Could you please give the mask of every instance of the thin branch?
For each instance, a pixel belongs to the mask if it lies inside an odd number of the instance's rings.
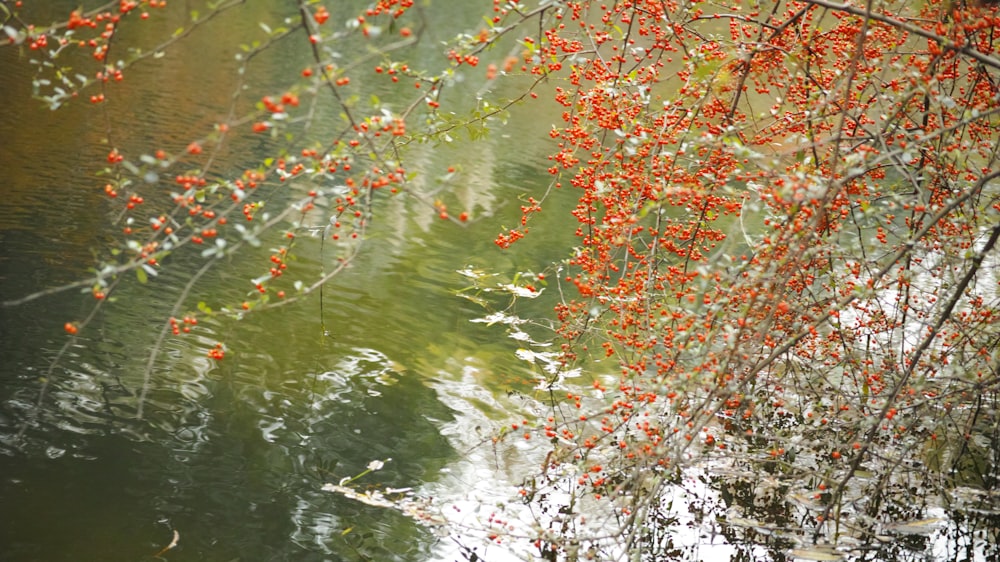
[[[967,45],[960,45],[945,37],[898,19],[845,4],[839,4],[825,0],[802,0],[806,3],[825,7],[835,11],[839,11],[877,21],[938,43],[942,49],[960,53],[976,60],[987,66],[1000,70],[1000,60],[990,55],[981,52]]]

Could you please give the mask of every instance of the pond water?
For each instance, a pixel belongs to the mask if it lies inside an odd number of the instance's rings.
[[[544,140],[544,129],[528,114],[487,142],[463,149],[417,148],[414,159],[434,178],[453,165],[460,169],[447,187],[451,204],[465,206],[474,218],[465,226],[437,219],[435,211],[413,199],[393,200],[374,223],[363,255],[325,289],[322,309],[318,298],[251,317],[243,322],[205,316],[192,336],[167,340],[145,389],[145,359],[186,278],[199,266],[197,256],[178,256],[175,270],[145,284],[123,283],[118,302],[106,307],[50,373],[46,371],[66,338],[61,325],[85,317],[92,301],[75,289],[2,310],[0,349],[0,560],[138,560],[152,558],[178,530],[180,540],[170,560],[422,560],[435,557],[437,539],[402,516],[321,491],[322,484],[360,473],[372,459],[393,459],[364,483],[400,487],[439,482],[444,487],[461,485],[484,455],[464,451],[519,411],[506,392],[531,375],[512,353],[518,346],[499,328],[473,322],[485,309],[455,294],[471,283],[456,271],[472,265],[507,272],[540,268],[559,255],[539,242],[517,253],[503,253],[491,243],[503,220],[516,214],[518,194],[544,185],[544,146],[510,141],[511,136]],[[0,209],[0,292],[6,300],[84,278],[96,263],[91,247],[114,238],[121,229],[95,175],[108,151],[101,141],[109,129],[101,112],[77,101],[52,112],[30,97],[33,70],[14,48],[0,50],[3,102],[19,109],[0,113],[5,204]],[[124,153],[178,150],[209,125],[222,119],[236,76],[233,52],[207,49],[214,32],[199,33],[162,59],[131,72],[114,101],[111,131]],[[243,298],[265,249],[249,260],[217,268],[195,287],[187,311],[201,300],[212,306]],[[268,144],[232,146],[212,172],[226,175],[267,154]],[[281,18],[260,3],[215,30],[223,34]],[[263,93],[281,89],[282,48],[256,67]],[[319,271],[319,244],[306,236],[293,267]],[[217,340],[227,342],[228,357],[216,363],[205,356]],[[496,460],[489,460],[489,477],[503,479]],[[142,420],[135,416],[143,391]],[[451,11],[450,17],[476,17]]]
[[[205,316],[192,336],[168,339],[146,381],[147,355],[186,280],[201,263],[196,255],[177,257],[171,273],[145,283],[123,283],[118,302],[104,308],[50,372],[49,368],[66,339],[62,325],[88,315],[92,301],[75,289],[3,309],[0,336],[0,560],[150,560],[179,533],[178,546],[161,557],[170,560],[451,560],[461,557],[455,546],[400,515],[322,491],[323,485],[363,472],[370,461],[392,459],[362,485],[418,488],[429,494],[480,498],[505,497],[525,470],[539,465],[528,445],[498,451],[479,445],[506,424],[532,414],[533,371],[514,354],[521,344],[481,319],[487,311],[459,294],[472,283],[458,271],[476,267],[498,273],[497,282],[509,282],[515,273],[540,271],[562,258],[574,239],[557,207],[571,203],[572,193],[554,195],[535,227],[546,235],[530,237],[511,251],[500,251],[492,241],[503,225],[516,221],[520,194],[545,190],[550,109],[541,102],[514,112],[510,122],[481,143],[416,148],[411,156],[426,179],[420,189],[448,194],[450,208],[470,211],[474,219],[465,226],[437,219],[435,210],[410,197],[391,200],[378,212],[362,255],[318,296],[242,320]],[[110,131],[125,154],[184,149],[193,134],[221,120],[236,78],[233,53],[207,49],[208,43],[242,31],[242,24],[281,19],[281,10],[263,2],[240,11],[240,19],[181,43],[170,54],[132,72],[111,104],[116,123],[79,101],[52,112],[30,98],[32,70],[13,48],[0,49],[1,101],[11,110],[0,112],[0,173],[5,201],[0,210],[0,293],[5,301],[84,278],[95,263],[93,246],[114,239],[120,231],[96,176],[108,151],[101,141]],[[216,267],[187,300],[217,306],[242,300],[260,260]],[[681,541],[691,555],[747,560],[770,552],[735,534],[715,536],[712,524]],[[268,153],[267,142],[233,142],[210,173],[228,175]],[[254,68],[261,92],[280,91],[289,52],[277,47]],[[431,25],[450,29],[476,27],[476,5],[431,13]],[[322,268],[319,242],[306,236],[293,267],[316,273]],[[699,502],[707,512],[726,508],[697,481],[677,500]],[[205,357],[217,340],[230,348],[222,362]],[[552,303],[545,294],[525,311],[545,315]],[[428,40],[412,56],[438,56],[438,45]]]

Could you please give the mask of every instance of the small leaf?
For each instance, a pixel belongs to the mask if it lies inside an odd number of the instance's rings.
[[[832,548],[828,548],[821,546],[805,549],[792,549],[789,554],[792,558],[805,560],[824,561],[835,561],[840,560],[844,557],[838,552]]]
[[[904,522],[892,523],[887,526],[887,531],[902,534],[930,534],[939,528],[944,521],[942,518],[933,517],[925,519]]]

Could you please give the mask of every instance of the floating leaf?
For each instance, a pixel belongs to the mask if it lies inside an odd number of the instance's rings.
[[[804,560],[827,561],[833,561],[840,560],[844,557],[832,547],[816,546],[815,547],[802,549],[793,549],[788,553],[792,558]]]
[[[499,287],[516,296],[527,298],[537,298],[545,289],[537,290],[533,290],[526,287],[522,287],[511,284],[506,284]]]
[[[886,529],[888,532],[902,534],[929,534],[935,531],[944,520],[941,518],[934,517],[925,519],[887,524]]]

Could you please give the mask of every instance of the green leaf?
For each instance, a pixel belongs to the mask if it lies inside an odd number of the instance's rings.
[[[148,276],[146,272],[143,268],[138,268],[135,270],[138,281],[142,284],[146,284],[148,281]]]
[[[197,304],[197,309],[203,313],[208,314],[212,314],[212,309],[203,301],[199,301]]]

